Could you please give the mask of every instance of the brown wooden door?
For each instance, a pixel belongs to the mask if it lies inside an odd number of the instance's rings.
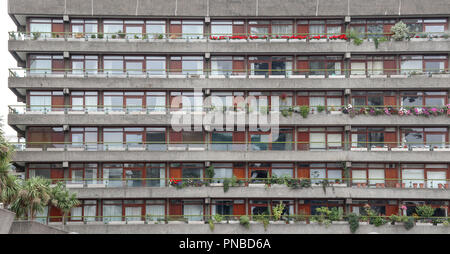
[[[64,96],[54,96],[56,95],[52,96],[52,111],[64,111]]]
[[[309,106],[309,97],[307,96],[297,96],[297,105],[300,106]]]
[[[396,66],[396,61],[394,60],[384,60],[384,74],[389,75],[395,74],[397,73]]]
[[[397,97],[395,96],[384,96],[384,105],[387,106],[396,106],[397,104]]]
[[[309,133],[307,132],[298,132],[298,138],[297,136],[298,146],[298,150],[309,150]]]
[[[27,132],[27,147],[34,148],[43,148],[48,146],[52,141],[51,132],[51,128],[45,127],[35,127],[33,128],[29,128]]]
[[[384,215],[389,216],[390,216],[394,214],[397,215],[398,215],[398,206],[396,205],[386,205],[386,214]]]
[[[232,32],[233,32],[233,36],[245,36],[246,34],[245,35],[245,30],[244,25],[233,25]]]
[[[298,60],[297,62],[296,71],[297,69],[297,74],[301,75],[305,75],[308,74],[309,70],[309,65],[308,61],[304,60]]]
[[[309,180],[310,176],[310,169],[306,167],[301,167],[297,169],[297,178],[308,178]]]
[[[54,59],[52,62],[52,72],[55,73],[64,73],[65,69],[65,67],[64,60],[62,59]]]
[[[61,222],[62,220],[62,214],[61,210],[53,206],[50,207],[49,216],[50,216],[49,219],[50,222]]]
[[[394,26],[390,24],[385,24],[383,28],[383,30],[384,36],[389,37],[390,37],[391,34],[392,36],[391,28]]]
[[[173,144],[173,146],[179,146],[181,145],[183,140],[182,136],[182,132],[180,131],[181,132],[170,131],[169,136],[169,144]]]
[[[246,146],[245,141],[245,132],[233,132],[232,143],[233,141],[232,150],[237,151],[242,151],[246,150],[245,147]]]
[[[397,147],[397,136],[396,132],[387,132],[383,135],[385,136],[384,139],[386,145],[391,148],[393,147]]]
[[[181,74],[182,72],[182,61],[180,60],[170,60],[169,67],[169,72],[172,74]]]
[[[180,217],[183,213],[183,208],[182,201],[180,200],[171,200],[169,207],[169,213],[170,217],[175,218]]]
[[[245,168],[233,168],[233,175],[236,176],[237,180],[245,180]]]
[[[233,215],[238,216],[246,215],[245,214],[245,204],[233,204]]]
[[[173,178],[175,180],[180,180],[182,177],[182,169],[180,168],[170,168],[169,172],[170,178]]]
[[[297,27],[297,35],[307,35],[309,32],[309,28],[308,24],[298,24]]]
[[[50,37],[57,38],[64,38],[64,24],[62,23],[53,23],[52,26],[52,36]]]
[[[182,29],[181,20],[179,24],[172,24],[171,22],[169,30],[170,32],[170,36],[169,38],[173,39],[177,38],[181,38],[182,34]]]
[[[386,169],[385,171],[386,187],[391,187],[391,188],[395,187],[395,186],[398,181],[399,175],[398,177],[398,172],[397,168],[388,168],[390,169]],[[392,180],[387,180],[390,179]]]
[[[57,181],[59,180],[59,181],[64,178],[64,171],[61,169],[52,169],[50,175],[50,176],[52,180],[52,184],[56,184]]]
[[[233,74],[245,74],[246,70],[245,69],[245,65],[244,60],[233,60],[232,69],[233,67]]]

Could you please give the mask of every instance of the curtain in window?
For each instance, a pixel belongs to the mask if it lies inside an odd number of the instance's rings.
[[[96,219],[96,206],[85,206],[84,209],[84,220],[87,221],[95,221]]]
[[[328,170],[328,180],[331,182],[338,182],[336,181],[342,182],[342,170]]]
[[[128,216],[125,218],[129,221],[138,221],[142,220],[141,213],[142,215],[142,208],[140,207],[125,207],[125,216]]]
[[[104,169],[103,170],[103,177],[105,182],[108,187],[121,187],[122,185],[121,178],[122,180],[122,168],[115,168],[109,169],[111,168],[106,168]]]
[[[104,205],[103,208],[103,221],[107,222],[108,221],[121,221],[122,219],[122,206],[120,205]]]
[[[351,74],[356,75],[365,75],[365,63],[363,62],[352,62],[351,65]]]
[[[402,172],[402,183],[405,183],[405,186],[408,187],[413,187],[414,182],[415,183],[420,184],[420,183],[424,183],[424,170],[422,169],[414,169],[416,170],[410,169],[403,169]]]
[[[380,169],[378,170],[373,169],[369,169],[369,184],[371,185],[375,185],[378,183],[385,183],[384,177],[385,179],[385,174],[384,170]]]
[[[366,171],[364,170],[352,170],[352,182],[355,183],[365,183],[367,182],[366,179],[367,178]]]
[[[368,74],[373,75],[383,74],[383,70],[384,66],[382,61],[369,61],[368,64]]]
[[[401,73],[404,74],[410,73],[413,72],[422,72],[422,66],[423,68],[422,60],[406,60],[401,62]]]
[[[272,171],[272,176],[283,177],[293,177],[293,170],[291,169],[277,169],[273,168]]]
[[[272,25],[272,34],[275,35],[287,35],[292,34],[292,25]]]
[[[41,111],[46,112],[51,110],[51,96],[30,96],[30,110],[33,111]]]
[[[147,205],[146,208],[147,216],[151,216],[149,218],[149,220],[156,221],[159,217],[159,219],[163,219],[165,215],[165,206],[163,205]]]
[[[315,35],[324,35],[325,33],[325,26],[323,25],[311,25],[310,24],[309,29],[310,34]]]
[[[324,149],[326,148],[325,139],[325,134],[323,133],[310,133],[310,149]]]
[[[72,208],[70,212],[71,218],[71,220],[82,220],[82,207],[74,207],[76,208]]]
[[[203,218],[203,206],[201,205],[184,205],[184,214],[183,214],[188,220],[193,221],[201,221]]]
[[[325,98],[323,97],[310,97],[309,100],[309,105],[311,109],[311,112],[313,108],[317,113],[317,106],[325,106]]]
[[[48,215],[48,207],[44,207],[43,211],[41,212],[36,212],[34,221],[44,224],[46,224]]]
[[[219,179],[214,179],[214,182],[219,183],[223,183],[225,177],[226,178],[232,178],[233,174],[233,172],[231,168],[214,168],[214,172],[215,172],[214,178],[221,178]]]
[[[328,147],[332,149],[335,149],[342,148],[342,134],[328,134]]]
[[[443,185],[447,183],[446,180],[446,172],[444,171],[428,171],[427,174],[427,188],[438,188],[440,183],[441,184]]]

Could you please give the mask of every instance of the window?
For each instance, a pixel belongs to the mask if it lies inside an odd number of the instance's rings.
[[[56,184],[56,182],[61,181],[64,179],[68,178],[66,174],[66,172],[62,167],[62,163],[46,164],[35,164],[31,163],[33,164],[28,164],[28,179],[30,178],[37,177],[41,177],[45,179],[53,179],[52,184]]]
[[[71,110],[74,111],[79,111],[96,112],[98,109],[98,92],[89,92],[85,91],[87,92],[71,92]]]
[[[47,112],[51,111],[52,107],[52,96],[53,92],[47,91],[49,92],[39,91],[30,91],[29,94],[29,106],[28,110],[30,111],[43,112]],[[63,105],[58,105],[61,106]]]
[[[445,72],[448,68],[448,62],[446,56],[428,56],[412,55],[410,56],[401,56],[401,73],[404,74],[412,73],[412,74],[425,72],[434,73]]]
[[[250,214],[253,215],[270,215],[270,213],[269,200],[250,200],[249,203]]]
[[[396,72],[396,62],[394,56],[367,56],[353,55],[350,62],[351,72],[352,75],[374,75],[391,74]]]
[[[328,207],[330,210],[335,207],[339,210],[344,211],[344,201],[342,200],[305,200],[305,205],[310,207],[311,215],[317,215],[317,208],[326,207]]]
[[[96,20],[73,19],[72,19],[71,22],[71,26],[72,36],[75,37],[79,36],[79,34],[85,34],[85,37],[88,38],[92,36],[93,35],[97,36],[98,30],[98,21]]]
[[[203,93],[201,92],[171,92],[170,95],[170,107],[172,111],[178,111],[176,110],[187,111],[191,111],[202,112],[203,110]]]
[[[71,221],[83,221],[81,220],[88,221],[96,221],[97,219],[97,201],[95,200],[80,200],[81,204],[77,207],[71,209],[70,214],[71,217],[68,219]]]
[[[64,72],[65,69],[64,64],[64,59],[62,55],[31,55],[30,57],[30,61],[29,70],[30,74],[44,74],[59,73]]]
[[[403,145],[406,145],[416,147],[425,147],[423,146],[432,147],[445,147],[448,139],[448,128],[401,128],[402,134],[402,139]]]
[[[397,141],[397,137],[395,128],[378,128],[354,127],[351,131],[352,148],[357,148],[362,147],[369,148],[381,148],[389,146],[390,147],[396,147]]]
[[[403,91],[399,94],[401,94],[401,106],[420,106],[437,107],[441,107],[447,104],[448,98],[448,93],[445,91],[428,91],[424,92],[420,91]]]
[[[145,61],[143,56],[126,56],[124,57],[125,61],[125,70],[127,74],[132,75],[136,75],[143,74],[144,66]]]
[[[201,56],[184,56],[178,57],[172,56],[171,59],[170,66],[170,70],[171,74],[196,75],[202,75],[203,73],[203,57]]]
[[[144,92],[125,92],[124,100],[127,112],[142,112],[145,101],[144,102],[145,95],[144,97]]]
[[[123,20],[104,20],[103,23],[103,30],[106,38],[110,39],[113,38],[117,38],[119,37],[119,33],[124,33],[124,29]]]
[[[202,221],[203,219],[203,201],[201,200],[183,200],[183,214],[186,219],[190,221]]]
[[[341,150],[343,146],[342,147],[343,139],[343,127],[330,127],[324,128],[318,127],[320,128],[299,128],[298,138],[299,144],[298,150]]]
[[[215,163],[213,164],[214,170],[214,177],[213,182],[216,183],[223,183],[224,179],[229,178],[227,179],[231,179],[233,175],[233,164],[231,163]]]
[[[351,23],[350,24],[350,29],[355,31],[360,34],[360,37],[370,38],[383,37],[388,34],[390,34],[391,27],[395,24],[396,21],[394,20],[385,19],[381,20],[365,19],[352,19]]]
[[[263,183],[267,179],[271,177],[293,177],[294,164],[289,163],[249,163],[249,177],[252,183]]]
[[[123,128],[104,128],[103,131],[103,138],[104,150],[111,150],[124,148]]]
[[[203,21],[195,20],[182,20],[181,22],[182,30],[182,38],[185,39],[195,39],[193,38],[202,39],[203,37],[203,29],[204,25]],[[180,21],[171,21],[171,24],[176,24],[180,22]]]
[[[75,147],[83,148],[89,151],[96,151],[98,148],[98,132],[97,128],[93,127],[82,128],[76,127],[72,127],[70,131],[71,141],[71,147],[77,148]]]
[[[408,188],[418,187],[417,185],[425,183],[424,178],[424,165],[422,164],[402,164],[401,174],[402,176],[402,183],[406,185],[404,186]]]
[[[72,68],[72,73],[75,74],[82,74],[86,73],[89,74],[97,74],[98,72],[98,56],[71,56]]]
[[[142,39],[144,28],[144,21],[140,20],[125,20],[124,24],[124,31],[126,34],[126,38],[129,39]]]
[[[165,164],[163,163],[147,163],[146,166],[146,178],[147,178],[146,182],[146,186],[149,187],[164,187],[165,185]]]
[[[389,165],[381,164],[373,164],[355,163],[352,167],[351,172],[352,184],[358,184],[362,183],[367,184],[370,186],[375,186],[378,184],[385,184],[385,168],[389,168]]]
[[[216,215],[216,214],[224,216],[226,216],[225,220],[230,218],[228,217],[233,215],[233,200],[214,200],[212,206],[212,212],[211,210],[212,215]]]
[[[122,187],[123,173],[123,164],[103,164],[103,180],[105,183],[107,187]]]
[[[124,107],[124,101],[123,92],[104,92],[103,102],[104,104],[104,109],[106,112],[113,111],[123,111]]]
[[[165,205],[165,200],[146,200],[146,215],[149,220],[153,221],[157,221],[164,220],[166,212]]]
[[[326,112],[336,111],[340,111],[343,103],[343,97],[341,91],[332,91],[322,92],[316,91],[318,92],[297,92],[297,105],[302,106],[309,106],[312,113],[317,112],[319,113],[323,111]]]
[[[182,179],[184,181],[191,181],[195,183],[197,182],[201,182],[203,178],[204,173],[204,164],[202,163],[171,163],[170,166],[170,178],[178,179]],[[181,185],[181,182],[177,183]]]
[[[166,25],[165,21],[151,20],[147,20],[146,23],[146,31],[148,38],[152,39],[151,38],[155,39],[164,38],[166,33]]]
[[[336,163],[332,163],[324,164],[317,163],[313,164],[305,165],[300,165],[300,168],[309,168],[309,178],[311,179],[311,183],[314,184],[320,184],[325,178],[329,182],[341,183],[342,181],[342,165]]]
[[[397,93],[393,91],[352,91],[351,98],[351,103],[354,107],[363,106],[371,106],[375,107],[380,106],[380,107],[387,106],[393,106],[397,105]]]
[[[123,216],[122,213],[122,201],[120,200],[104,200],[103,203],[103,210],[102,208],[103,214],[103,220],[104,222],[113,221],[122,221]]]
[[[428,188],[441,188],[447,183],[448,165],[446,164],[425,164],[426,173],[426,177],[427,181],[426,186]]]
[[[243,132],[220,132],[216,131],[211,133],[211,150],[222,151],[241,151],[245,150],[246,146],[245,141],[245,133]]]
[[[124,72],[124,57],[122,56],[104,56],[104,71],[105,73],[114,75],[123,74]]]
[[[254,56],[249,58],[249,68],[251,71],[251,75],[292,75],[292,57],[286,56],[272,56],[274,57],[266,56]]]
[[[144,134],[145,136],[144,128],[138,128],[134,127],[136,128],[125,128],[124,131],[125,131],[124,134],[125,141],[128,148],[128,149],[133,148],[144,148],[144,144],[143,143],[145,139]]]
[[[42,149],[51,148],[64,148],[65,146],[64,136],[64,132],[62,127],[29,127],[27,130],[27,147],[34,148],[44,148]]]
[[[163,151],[167,150],[166,137],[166,129],[164,128],[146,128],[146,137],[147,149],[153,151]]]
[[[211,75],[236,75],[240,74],[245,73],[244,61],[244,57],[236,56],[214,56],[212,57],[211,58]]]
[[[146,56],[146,64],[147,74],[151,76],[152,75],[165,75],[166,73],[166,57],[162,56]]]
[[[229,20],[214,20],[216,21],[211,21],[211,36],[243,36],[245,35],[244,26],[244,21],[236,20],[233,21]]]
[[[312,36],[323,36],[325,35],[330,36],[338,34],[341,34],[343,29],[343,21],[341,20],[301,20],[297,22],[297,33],[300,34],[308,34]]]
[[[61,19],[39,18],[33,18],[29,19],[29,30],[33,38],[55,38],[64,37],[64,27],[63,20]],[[59,32],[61,33],[56,33]]]
[[[427,19],[402,19],[402,21],[406,24],[409,29],[410,32],[420,33],[423,32],[427,34],[429,36],[435,36],[435,35],[439,36],[443,34],[447,29],[447,22],[448,22],[446,18],[431,18]],[[415,34],[411,35],[414,36]]]
[[[250,130],[249,135],[249,140],[252,146],[250,146],[252,151],[269,150],[292,150],[293,146],[293,128],[280,128],[279,131],[278,136],[275,136],[273,132],[263,132],[259,130],[254,131]]]
[[[140,187],[145,186],[145,181],[141,180],[144,178],[145,171],[144,173],[144,168],[145,168],[143,163],[126,163],[122,166],[124,166],[124,174],[126,181],[126,186],[129,187]]]
[[[98,167],[97,163],[71,163],[69,172],[70,178],[72,183],[79,183],[96,184],[98,180]]]
[[[307,74],[312,75],[329,75],[327,76],[342,75],[343,61],[341,56],[302,56],[297,58],[297,68],[298,74],[303,75]]]

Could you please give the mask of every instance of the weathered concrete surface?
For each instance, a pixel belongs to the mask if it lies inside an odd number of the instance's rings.
[[[155,151],[70,151],[58,152],[36,151],[17,151],[13,157],[13,161],[18,162],[59,162],[63,161],[74,162],[113,162],[122,161],[145,162],[151,161],[158,162],[166,162],[170,161],[185,162],[211,161],[232,162],[291,162],[296,162],[300,161],[309,162],[337,162],[341,161],[362,162],[373,162],[422,163],[430,163],[439,162],[446,163],[450,162],[449,152],[429,152],[412,151],[406,152],[401,151],[375,152],[343,151],[253,151],[249,152],[235,151],[165,151],[161,152]]]
[[[76,114],[63,114],[59,115],[49,114],[24,114],[8,114],[8,124],[12,126],[29,126],[34,125],[55,126],[59,126],[67,124],[71,126],[84,126],[89,125],[95,122],[97,126],[144,126],[157,124],[163,126],[171,126],[173,114],[156,115],[148,114],[139,115],[129,114],[118,115]],[[417,116],[367,116],[363,115],[359,116],[351,117],[347,114],[331,115],[323,113],[309,115],[306,119],[297,113],[293,113],[292,116],[284,117],[280,114],[279,123],[282,126],[343,126],[347,125],[358,126],[445,126],[450,125],[450,117],[444,116],[435,116],[426,118]],[[192,123],[196,115],[187,115],[183,117],[191,117]],[[246,116],[248,121],[248,114]]]
[[[65,41],[61,39],[48,41],[42,40],[9,40],[8,45],[8,49],[11,53],[20,55],[21,60],[25,60],[26,52],[42,53],[45,52],[62,52],[67,51],[73,55],[79,52],[90,53],[117,53],[128,54],[135,53],[150,54],[154,53],[159,54],[162,52],[173,54],[178,54],[182,53],[203,54],[209,52],[217,53],[250,54],[263,54],[269,52],[280,54],[308,54],[315,53],[332,52],[336,54],[342,54],[347,52],[354,53],[403,53],[419,53],[423,52],[434,53],[447,53],[450,49],[450,44],[448,40],[440,41],[427,41],[423,42],[411,41],[391,41],[380,43],[377,50],[373,42],[365,42],[358,46],[350,42],[321,42],[307,43],[303,42],[289,43],[278,43],[260,42],[238,43],[196,42],[168,42],[161,40],[160,42],[132,41],[127,42],[123,41]]]
[[[415,189],[411,191],[413,189],[376,188],[327,187],[325,193],[322,186],[318,186],[310,188],[294,189],[285,186],[265,188],[262,184],[261,187],[232,187],[225,193],[222,187],[188,187],[181,189],[174,187],[150,187],[106,188],[70,188],[71,192],[76,193],[78,198],[83,199],[99,199],[128,198],[132,199],[155,198],[258,198],[297,198],[342,199],[346,198],[361,199],[402,199],[407,200],[420,198],[428,200],[448,200],[450,197],[449,190],[441,189]]]
[[[271,89],[282,90],[305,89],[331,89],[335,90],[354,89],[386,90],[397,89],[410,89],[414,87],[425,89],[450,89],[450,78],[426,77],[412,76],[409,78],[329,78],[325,79],[309,78],[303,79],[287,78],[275,79],[271,78],[259,79],[241,78],[243,79],[208,79],[190,78],[186,79],[170,78],[110,78],[90,77],[86,78],[34,77],[28,77],[24,78],[16,77],[9,77],[8,82],[8,88],[18,90],[23,97],[26,89],[56,89],[61,90],[64,88],[85,90],[92,90],[93,86],[97,89],[101,90],[110,89],[128,90],[163,89],[184,89],[186,90],[198,88],[215,90],[254,90],[256,86],[260,90],[266,90]]]
[[[8,234],[9,232],[15,216],[15,213],[12,212],[8,210],[0,208],[0,234]]]
[[[315,224],[269,224],[266,231],[261,223],[250,225],[249,230],[239,224],[216,224],[213,232],[210,228],[208,224],[165,224],[131,225],[105,225],[101,224],[71,225],[66,226],[66,230],[83,234],[350,234],[349,224],[332,224],[328,226]],[[371,233],[386,234],[450,234],[450,227],[426,225],[415,225],[411,230],[406,230],[403,225],[386,225],[378,227],[371,225],[360,225],[355,234],[367,234]]]
[[[67,231],[52,227],[38,222],[32,221],[14,221],[11,228],[9,232],[9,234],[65,234],[69,233]]]
[[[217,17],[240,17],[301,16],[305,17],[316,16],[346,16],[375,15],[386,16],[432,14],[437,15],[450,13],[450,7],[447,0],[434,0],[430,1],[412,0],[331,0],[324,1],[316,0],[281,0],[277,1],[267,0],[130,0],[126,1],[118,0],[68,0],[64,1],[56,0],[8,0],[8,14],[17,15],[36,14],[34,15],[47,14],[60,15],[67,14],[75,16],[80,15],[89,15],[106,16],[111,15],[134,16],[183,16],[202,17],[206,16]]]

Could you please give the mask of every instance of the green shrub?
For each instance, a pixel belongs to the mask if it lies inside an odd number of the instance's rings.
[[[307,106],[300,106],[300,113],[303,118],[307,118],[308,114],[309,114],[310,108]]]
[[[406,230],[411,230],[409,229],[413,228],[415,223],[414,218],[410,217],[407,219],[408,220],[404,222],[404,226]]]
[[[246,228],[249,229],[250,220],[248,216],[244,215],[245,216],[241,216],[239,220],[240,224]]]
[[[409,38],[409,30],[407,26],[401,21],[400,21],[394,25],[391,29],[392,34],[393,33],[392,37],[394,40],[401,41]]]
[[[331,210],[330,214],[329,215],[329,219],[332,221],[341,221],[343,218],[343,213],[342,209],[338,209],[337,207],[333,207]]]
[[[285,205],[280,201],[279,205],[275,206],[272,210],[273,210],[273,215],[275,220],[280,220],[282,215],[285,208]]]
[[[383,217],[379,216],[377,218],[376,216],[373,220],[373,226],[374,224],[377,228],[378,227],[387,223],[387,222]]]
[[[213,217],[214,221],[218,222],[222,222],[224,218],[225,217],[219,214],[217,214],[213,215]]]
[[[348,219],[351,233],[355,233],[356,231],[359,227],[359,216],[353,213],[351,213],[348,215]]]

